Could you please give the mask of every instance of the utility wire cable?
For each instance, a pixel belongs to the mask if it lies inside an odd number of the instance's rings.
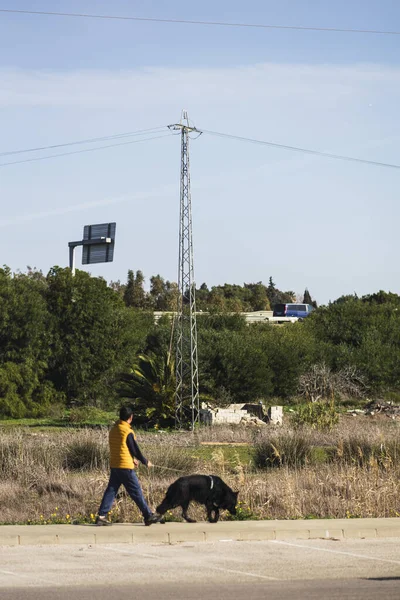
[[[354,162],[366,164],[375,166],[392,168],[396,169],[400,169],[400,165],[376,161],[354,157],[324,152],[300,147],[286,145],[272,142],[223,133],[220,132],[210,131],[202,129],[203,133],[220,137],[230,139],[278,148],[291,151],[299,152],[322,157]]]
[[[388,168],[400,169],[400,165],[341,155],[300,147],[282,144],[274,142],[208,130],[197,130],[199,134],[203,133],[217,137],[261,145],[328,158],[353,162]],[[126,145],[179,135],[175,133],[165,133],[165,134],[117,143],[104,145],[86,149],[42,156],[20,160],[3,163],[0,163],[0,167],[48,159],[104,149]],[[128,133],[117,134],[113,136],[107,136],[54,145],[1,153],[0,156],[5,156],[63,147],[77,144],[92,143],[99,141],[118,139],[124,138],[130,136],[143,135],[146,133],[158,133],[158,129],[162,131],[164,127],[155,128]]]
[[[174,134],[166,133],[167,134],[136,140],[131,140],[126,142],[122,142],[114,144],[105,145],[86,149],[69,152],[62,153],[43,156],[4,163],[0,163],[0,167],[3,167],[18,164],[38,161],[71,155],[76,154],[95,151],[114,147],[121,146],[143,142],[174,136]]]
[[[339,28],[331,27],[297,26],[268,24],[215,21],[209,21],[182,19],[139,17],[116,15],[106,15],[83,13],[39,11],[8,9],[0,9],[0,12],[5,13],[68,17],[113,20],[178,24],[213,26],[239,28],[271,29],[330,32],[366,34],[391,35],[400,35],[400,31],[365,29]]]
[[[139,130],[133,132],[129,132],[94,138],[90,138],[82,140],[75,141],[39,147],[3,152],[0,153],[0,156],[6,156],[19,154],[33,152],[37,152],[45,150],[55,149],[68,146],[85,144],[90,143],[95,143],[100,141],[104,141],[134,136],[143,135],[146,133],[155,133],[164,129],[166,129],[166,126],[161,126],[161,127]]]

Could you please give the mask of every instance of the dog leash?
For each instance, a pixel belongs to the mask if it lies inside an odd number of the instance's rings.
[[[174,468],[167,467],[159,465],[157,465],[153,463],[153,467],[160,469],[172,471],[180,473],[186,473],[186,471]]]
[[[160,469],[165,470],[171,471],[179,473],[183,473],[187,474],[187,471],[179,469],[167,467],[159,465],[157,465],[153,463],[153,467]],[[211,477],[210,475],[209,477]]]

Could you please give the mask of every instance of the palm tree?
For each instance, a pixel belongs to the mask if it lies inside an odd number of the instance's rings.
[[[139,415],[144,415],[149,422],[160,425],[168,424],[173,421],[175,410],[175,362],[170,352],[166,351],[160,354],[138,355],[137,361],[129,372],[121,375],[120,380],[119,393],[121,397],[132,400]]]

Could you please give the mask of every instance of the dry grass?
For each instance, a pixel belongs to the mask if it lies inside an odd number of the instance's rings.
[[[254,443],[261,431],[257,428],[247,427],[249,428],[234,425],[220,425],[213,427],[202,427],[194,432],[188,431],[165,432],[161,431],[156,433],[152,432],[140,431],[136,432],[142,443],[147,443],[153,446],[158,445],[165,446],[166,443],[179,447],[186,447],[201,444],[202,442],[215,443]]]
[[[158,467],[150,471],[140,466],[139,475],[146,496],[153,508],[160,502],[169,484],[182,474],[197,472],[221,475],[230,486],[240,491],[239,518],[276,518],[281,519],[323,517],[379,517],[396,516],[400,510],[400,460],[399,423],[386,420],[350,419],[344,419],[331,433],[321,433],[307,429],[301,433],[310,445],[326,447],[333,451],[334,461],[330,464],[311,464],[294,460],[292,468],[282,460],[278,468],[257,470],[242,462],[238,451],[232,449],[233,455],[228,462],[222,448],[213,449],[211,459],[207,460],[196,452],[201,442],[246,442],[251,444],[279,440],[287,446],[294,433],[289,427],[278,429],[268,427],[262,433],[229,427],[203,429],[196,433],[154,434],[140,434],[139,441],[146,454]],[[102,497],[108,477],[107,430],[68,430],[55,433],[33,434],[27,430],[0,432],[0,523],[92,521]],[[121,522],[142,520],[136,508],[122,490],[113,509],[112,519]],[[204,508],[193,506],[190,513],[197,519],[204,519]],[[172,517],[181,518],[176,510]]]

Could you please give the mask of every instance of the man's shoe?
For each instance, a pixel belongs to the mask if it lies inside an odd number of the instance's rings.
[[[97,516],[95,523],[95,525],[100,526],[108,526],[113,524],[105,518],[107,517],[101,516]]]
[[[144,520],[145,527],[146,526],[150,526],[150,525],[161,521],[163,518],[162,516],[155,514],[151,514],[149,517]]]

